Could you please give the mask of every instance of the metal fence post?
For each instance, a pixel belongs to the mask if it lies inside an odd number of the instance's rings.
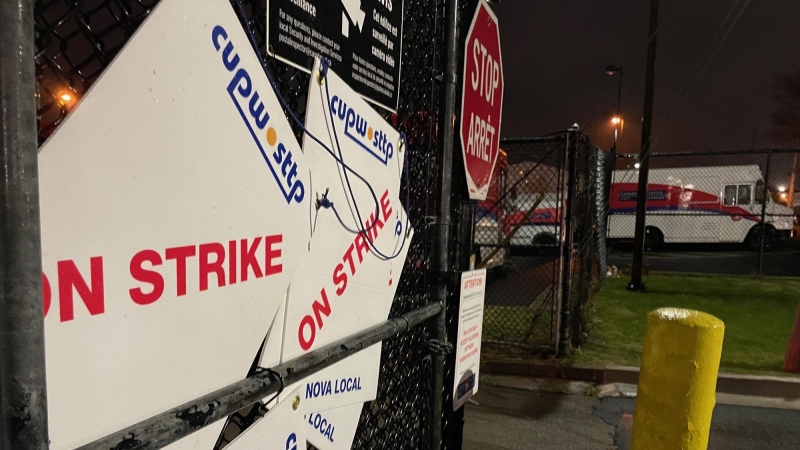
[[[0,143],[2,154],[2,200],[0,207],[2,229],[0,248],[0,346],[0,449],[28,450],[48,448],[43,321],[40,227],[39,211],[35,68],[34,63],[34,0],[8,0],[0,2]]]
[[[558,356],[565,356],[570,343],[571,317],[571,309],[572,269],[574,246],[574,224],[575,200],[577,192],[577,154],[579,134],[577,128],[572,128],[567,134],[566,164],[568,169],[567,182],[567,193],[564,220],[564,228],[562,248],[563,262],[561,291],[560,324],[558,346]]]
[[[436,348],[433,364],[433,395],[430,422],[430,450],[435,450],[441,448],[443,403],[445,348],[447,348],[447,334],[446,319],[448,286],[451,268],[449,254],[452,181],[452,162],[454,151],[456,99],[456,92],[458,79],[457,28],[459,19],[458,0],[448,0],[446,4],[445,29],[445,69],[443,75],[444,89],[444,108],[441,115],[441,140],[440,198],[437,219],[437,231],[434,257],[432,263],[432,268],[437,279],[432,287],[433,300],[443,305],[440,314],[435,318],[434,343]]]
[[[763,257],[765,246],[765,242],[767,231],[765,220],[766,218],[766,209],[769,198],[769,191],[768,187],[769,183],[771,160],[772,153],[771,149],[767,154],[764,184],[760,222],[760,240],[758,257],[757,274],[761,276],[763,268]]]

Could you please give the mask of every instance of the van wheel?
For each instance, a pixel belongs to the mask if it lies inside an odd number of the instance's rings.
[[[652,227],[647,227],[645,231],[645,240],[644,244],[646,252],[652,252],[657,251],[663,248],[664,241],[664,237],[662,232],[658,228]]]
[[[756,225],[751,229],[745,242],[748,248],[754,251],[759,251],[761,247],[761,236],[763,227]],[[766,226],[766,234],[764,237],[764,248],[767,249],[774,247],[775,241],[775,230],[770,226]]]
[[[542,234],[537,236],[533,239],[532,244],[536,254],[540,256],[545,256],[552,252],[554,252],[557,246],[557,241],[555,237],[551,235],[547,234]]]

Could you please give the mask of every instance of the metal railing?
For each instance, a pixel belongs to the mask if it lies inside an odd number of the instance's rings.
[[[271,368],[262,370],[243,380],[150,418],[81,447],[82,450],[105,448],[122,448],[132,450],[163,447],[233,413],[256,403],[269,396],[280,393],[283,387],[297,382],[372,345],[403,333],[443,311],[440,304],[434,303],[390,320]]]

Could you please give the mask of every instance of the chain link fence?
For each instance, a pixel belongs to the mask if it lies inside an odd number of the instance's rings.
[[[569,294],[562,304],[562,334],[562,348],[568,345],[578,348],[586,341],[587,334],[589,302],[602,285],[607,271],[606,229],[608,209],[608,183],[611,166],[611,157],[589,141],[588,137],[580,136],[575,144],[575,165],[574,201],[571,206],[572,258],[570,265]]]
[[[429,303],[430,267],[433,249],[429,217],[433,216],[438,195],[440,159],[438,128],[441,83],[437,80],[443,69],[444,0],[404,0],[403,73],[398,112],[394,114],[384,111],[384,116],[398,129],[406,133],[410,168],[410,203],[405,206],[416,232],[410,248],[390,316],[396,316]],[[155,6],[159,0],[38,0],[35,7],[36,71],[38,87],[39,144],[55,131],[71,109],[89,89]],[[411,449],[428,448],[431,404],[435,397],[431,387],[430,331],[428,325],[416,327],[384,342],[377,399],[364,405],[353,447],[360,449]],[[309,75],[268,57],[264,40],[266,27],[266,0],[243,0],[245,15],[240,17],[243,26],[251,28],[258,40],[259,49],[278,83],[282,95],[295,114],[303,121]],[[263,405],[256,404],[231,416],[216,448],[222,448],[264,413]],[[293,124],[299,140],[302,130]],[[467,10],[469,2],[462,2],[462,10]]]
[[[547,137],[523,139],[505,139],[500,143],[503,150],[486,200],[478,203],[475,218],[474,245],[480,264],[490,270],[490,281],[487,287],[483,337],[487,343],[510,344],[548,351],[558,350],[560,340],[573,340],[583,334],[583,307],[599,286],[605,274],[605,241],[606,187],[609,163],[608,156],[583,136],[569,132]]]
[[[800,270],[796,269],[800,259],[794,239],[796,232],[795,190],[798,155],[794,149],[773,149],[713,153],[705,152],[651,153],[646,204],[645,265],[647,269],[655,271],[800,276]],[[637,158],[619,157],[610,190],[608,237],[616,249],[611,258],[613,264],[622,269],[627,268],[631,249],[629,243],[633,239],[638,179]]]
[[[490,271],[490,281],[486,293],[483,337],[486,342],[514,343],[541,348],[551,347],[557,338],[558,306],[562,265],[562,204],[566,196],[565,165],[567,150],[566,134],[549,138],[502,140],[502,153],[486,200],[478,203],[476,211],[474,244],[478,257],[478,266],[483,265]]]

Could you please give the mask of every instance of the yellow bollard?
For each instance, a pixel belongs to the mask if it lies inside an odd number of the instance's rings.
[[[712,413],[715,403],[715,392],[724,335],[724,323],[716,317],[702,312],[676,308],[660,308],[648,314],[634,418],[631,446],[631,450],[707,450]]]

